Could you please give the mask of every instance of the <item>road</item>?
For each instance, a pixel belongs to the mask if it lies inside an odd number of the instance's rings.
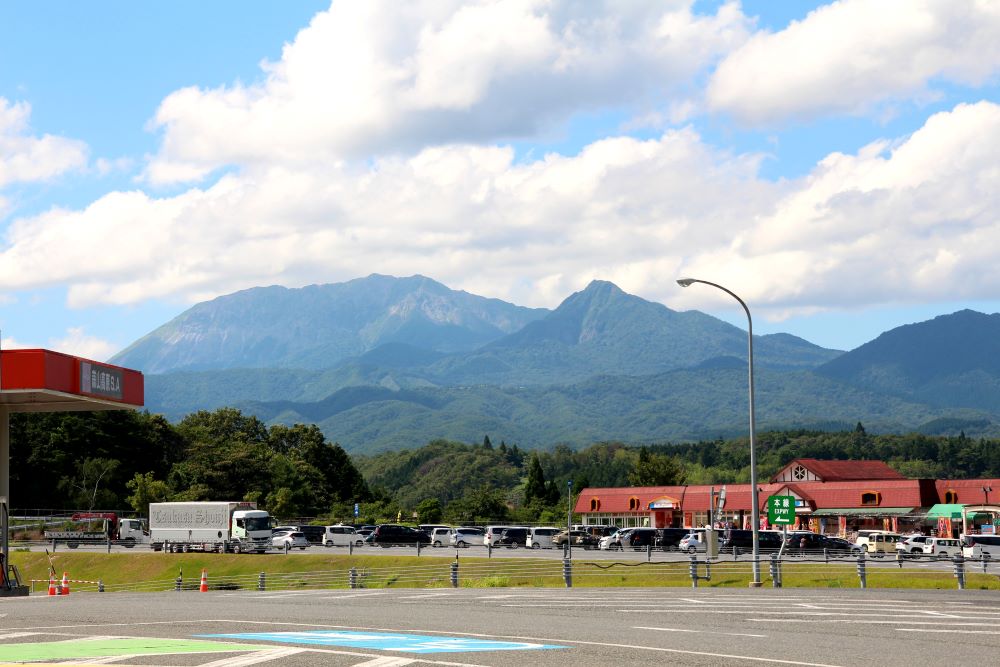
[[[764,665],[852,666],[938,664],[995,664],[1000,647],[1000,594],[982,591],[949,591],[718,589],[499,589],[467,589],[258,592],[76,594],[0,600],[0,662],[69,661],[100,664],[233,667],[258,664],[388,667],[399,665],[495,666],[656,664],[697,666]]]

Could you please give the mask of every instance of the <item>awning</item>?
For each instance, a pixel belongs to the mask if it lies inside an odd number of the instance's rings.
[[[860,517],[878,517],[907,515],[913,513],[914,507],[872,507],[870,508],[851,508],[829,509],[822,509],[814,511],[811,516],[818,517],[851,516]]]
[[[946,518],[953,519],[961,519],[964,505],[960,504],[946,504],[940,503],[932,506],[928,511],[926,515],[928,519]]]

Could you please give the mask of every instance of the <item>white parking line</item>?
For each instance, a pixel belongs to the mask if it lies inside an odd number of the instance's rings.
[[[305,652],[307,649],[296,647],[281,647],[283,648],[268,649],[255,651],[251,653],[229,658],[222,659],[202,664],[198,667],[244,667],[287,657]]]
[[[633,626],[633,629],[651,630],[658,631],[686,633],[711,634],[715,635],[736,636],[743,637],[766,638],[766,635],[745,633],[735,633],[711,631],[689,629],[677,628],[653,627],[639,626]]]
[[[384,657],[362,663],[359,663],[353,667],[399,667],[417,662],[415,660],[407,658],[393,657]]]

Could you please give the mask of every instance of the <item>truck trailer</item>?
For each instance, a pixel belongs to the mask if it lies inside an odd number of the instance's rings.
[[[128,548],[149,542],[149,538],[144,529],[142,520],[119,518],[115,512],[76,512],[70,519],[71,527],[60,530],[44,530],[44,538],[55,543],[64,543],[71,549],[76,548],[81,544],[90,544],[116,542]]]
[[[179,502],[151,503],[149,511],[150,546],[154,551],[183,552],[190,551],[248,553],[263,553],[270,547],[271,541],[270,515],[265,511],[256,509],[256,502],[220,501],[216,502]]]

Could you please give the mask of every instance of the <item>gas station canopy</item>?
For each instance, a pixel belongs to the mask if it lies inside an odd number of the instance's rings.
[[[144,378],[141,372],[42,349],[0,351],[0,405],[12,412],[94,411],[136,408],[142,406],[144,401]]]

